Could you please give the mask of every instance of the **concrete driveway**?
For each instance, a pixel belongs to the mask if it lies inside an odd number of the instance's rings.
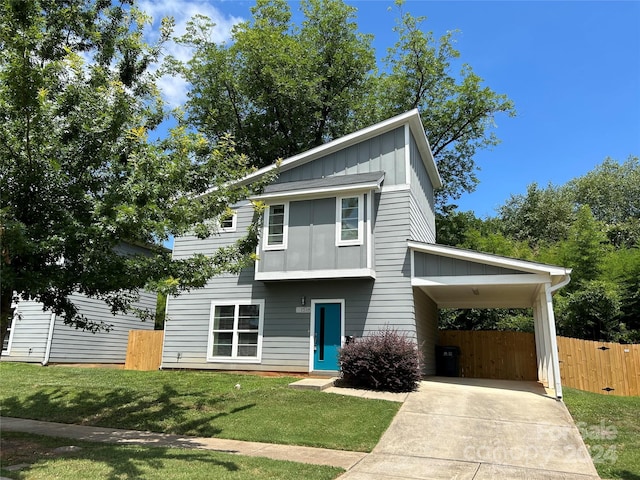
[[[343,480],[459,479],[470,480],[508,479],[547,480],[590,480],[599,478],[577,428],[563,403],[549,396],[540,384],[531,382],[434,377],[421,383],[419,391],[410,394],[389,428],[371,454],[342,476]]]

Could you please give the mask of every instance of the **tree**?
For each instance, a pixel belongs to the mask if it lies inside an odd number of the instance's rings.
[[[453,46],[455,32],[449,32],[435,41],[433,33],[423,30],[422,25],[427,17],[415,17],[402,11],[403,0],[396,0],[401,16],[394,29],[398,36],[398,41],[389,51],[383,62],[383,73],[372,78],[372,87],[365,98],[363,112],[360,118],[381,120],[414,108],[420,109],[421,119],[445,187],[436,192],[436,202],[440,210],[460,197],[462,193],[474,191],[478,182],[474,157],[477,150],[494,146],[500,142],[491,130],[495,123],[495,116],[501,113],[515,115],[514,105],[505,94],[497,94],[488,87],[482,85],[483,80],[473,72],[471,66],[464,64],[457,74],[452,73],[451,62],[459,58],[460,54]]]
[[[512,195],[499,210],[499,218],[503,233],[513,239],[527,242],[533,247],[557,242],[566,238],[568,234],[568,229],[574,217],[574,204],[571,198],[564,189],[556,187],[550,184],[545,188],[541,188],[535,183],[528,185],[526,195]]]
[[[371,46],[371,36],[358,33],[354,21],[355,9],[338,0],[304,0],[301,4],[305,19],[301,26],[292,25],[289,4],[283,0],[258,0],[252,9],[253,19],[235,27],[232,44],[219,46],[210,41],[208,31],[215,26],[205,17],[197,17],[191,22],[182,42],[194,48],[193,58],[185,65],[173,64],[191,84],[187,108],[190,123],[214,141],[227,133],[232,133],[241,151],[247,154],[260,166],[268,165],[278,158],[291,156],[319,145],[352,129],[353,98],[358,97],[375,62]]]
[[[474,189],[477,182],[473,157],[477,150],[495,145],[498,141],[491,131],[495,115],[502,113],[514,115],[513,102],[482,85],[482,81],[466,64],[458,74],[451,73],[451,61],[458,58],[459,52],[453,48],[453,34],[446,34],[436,43],[431,33],[424,33],[419,26],[424,19],[402,14],[396,28],[400,39],[381,63],[382,73],[377,72],[371,36],[359,33],[355,21],[356,9],[344,4],[342,0],[302,0],[301,7],[304,19],[300,26],[293,24],[288,4],[283,0],[258,0],[252,11],[253,19],[236,27],[229,45],[215,45],[209,39],[208,31],[214,26],[203,17],[195,18],[182,42],[194,48],[193,58],[184,65],[174,62],[173,70],[184,75],[192,86],[186,111],[188,122],[214,141],[225,133],[232,133],[238,142],[240,151],[246,153],[261,167],[277,158],[291,156],[357,129],[417,107],[446,188],[436,193],[438,208]]]
[[[154,256],[120,254],[119,247],[124,242],[155,246],[169,237],[194,229],[202,237],[212,234],[217,227],[213,220],[226,212],[229,204],[247,196],[247,188],[229,183],[248,172],[248,158],[237,153],[231,140],[222,136],[214,147],[202,136],[176,127],[165,141],[151,141],[148,134],[166,117],[153,74],[148,71],[173,27],[165,20],[158,45],[148,46],[142,40],[143,28],[148,19],[132,2],[4,0],[0,4],[0,141],[1,341],[9,325],[12,300],[35,299],[74,326],[91,330],[104,327],[80,316],[68,297],[74,291],[105,300],[114,312],[127,310],[141,288],[147,286],[168,294],[203,285],[212,274],[238,269],[249,260],[254,249],[257,227],[251,228],[244,240],[209,257],[199,254],[188,260],[175,261],[160,251]]]
[[[605,224],[607,233],[612,243],[617,246],[624,246],[632,247],[640,242],[640,161],[638,157],[631,156],[623,163],[619,163],[610,158],[606,158],[603,163],[585,175],[572,180],[567,184],[567,188],[571,193],[577,205],[588,205],[596,219]]]

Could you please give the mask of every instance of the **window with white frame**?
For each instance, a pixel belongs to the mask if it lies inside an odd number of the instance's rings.
[[[281,204],[275,204],[267,206],[264,234],[264,244],[263,249],[270,250],[287,249],[288,223],[288,202]]]
[[[233,303],[220,303],[212,302],[211,310],[210,329],[207,359],[211,361],[259,362],[261,355],[264,301],[260,300],[251,301],[247,300]]]
[[[219,222],[219,232],[236,232],[237,214],[229,212],[228,213],[220,217]]]
[[[363,195],[343,197],[337,197],[336,226],[336,243],[338,246],[345,245],[361,245],[363,242]]]

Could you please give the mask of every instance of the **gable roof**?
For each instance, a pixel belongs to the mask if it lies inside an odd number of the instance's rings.
[[[368,127],[339,138],[327,143],[283,160],[278,167],[275,163],[254,172],[241,179],[239,183],[246,184],[277,168],[282,172],[286,171],[372,138],[402,126],[408,124],[415,141],[432,184],[435,189],[441,188],[443,184],[431,151],[430,146],[423,127],[418,109],[409,111]]]

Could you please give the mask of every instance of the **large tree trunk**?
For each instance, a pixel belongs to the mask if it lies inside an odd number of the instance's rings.
[[[0,291],[0,346],[4,343],[5,338],[12,319],[12,311],[11,307],[13,294],[13,290],[9,289],[2,288]],[[1,350],[1,346],[0,348],[0,357],[2,354]]]

